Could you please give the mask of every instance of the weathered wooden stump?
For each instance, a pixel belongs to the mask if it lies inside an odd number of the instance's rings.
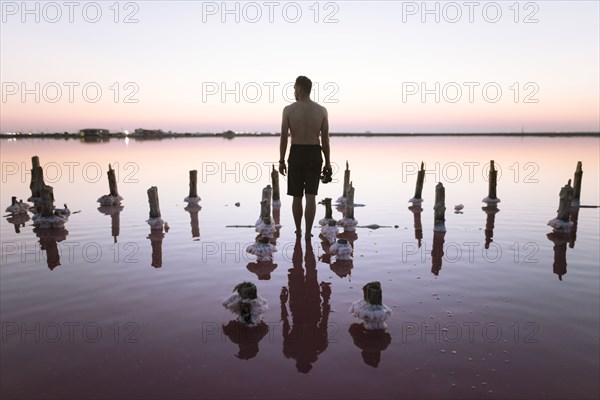
[[[500,202],[500,199],[497,198],[497,191],[496,193],[497,185],[497,170],[495,169],[494,160],[491,160],[490,163],[488,178],[488,196],[481,201],[490,204],[496,204]]]
[[[580,201],[581,187],[582,177],[583,172],[582,169],[582,162],[578,161],[575,173],[574,172],[573,189],[573,196],[572,205],[576,207],[579,207]]]
[[[382,291],[380,282],[376,281],[372,281],[374,282],[370,282],[363,286],[363,292],[364,300],[368,303],[372,305],[382,305]]]
[[[124,198],[119,195],[118,191],[117,182],[115,171],[109,163],[107,174],[109,186],[109,194],[101,196],[97,201],[103,206],[118,206]]]
[[[352,184],[352,182],[350,182],[346,195],[346,218],[353,219],[354,219],[354,199],[355,189]]]
[[[282,206],[281,205],[280,194],[279,177],[279,173],[275,168],[273,164],[272,169],[271,176],[272,186],[272,202],[273,208]]]
[[[188,202],[188,204],[196,203],[196,204],[201,200],[197,192],[197,170],[190,170],[189,173],[189,191],[188,196],[183,200],[187,202]]]
[[[31,180],[30,184],[31,196],[28,200],[34,202],[34,206],[38,207],[37,206],[37,202],[41,196],[41,188],[45,185],[43,177],[43,170],[40,164],[39,157],[37,156],[33,156],[32,159]]]
[[[344,176],[343,187],[342,196],[337,199],[338,204],[339,203],[346,203],[347,194],[350,184],[350,175],[349,164],[347,160],[346,162],[346,168],[344,172]]]
[[[552,227],[555,231],[560,232],[568,232],[573,224],[569,219],[571,211],[571,205],[573,197],[573,189],[571,186],[571,180],[569,179],[568,183],[563,187],[561,189],[559,195],[559,207],[557,211],[557,217],[554,219],[549,221],[548,225]]]
[[[41,217],[49,217],[53,216],[54,206],[54,202],[53,187],[44,184],[40,191],[40,213]]]
[[[325,217],[319,220],[319,225],[323,226],[327,226],[331,220],[332,221],[336,222],[335,221],[332,216],[332,203],[331,205],[332,199],[330,198],[324,198],[323,200],[319,201],[319,204],[321,204],[325,206]]]
[[[165,222],[161,219],[161,214],[159,206],[158,188],[155,186],[153,186],[147,190],[149,205],[150,209],[149,214],[149,218],[146,222],[151,226],[151,230],[158,230],[162,231]]]
[[[416,203],[421,203],[422,201],[422,192],[425,174],[424,163],[423,161],[421,164],[420,170],[418,171],[416,184],[414,197],[413,198],[409,200],[409,202]]]
[[[446,232],[445,223],[445,209],[446,211],[445,202],[445,189],[442,183],[440,181],[435,188],[435,193],[434,216],[434,231],[442,232]]]

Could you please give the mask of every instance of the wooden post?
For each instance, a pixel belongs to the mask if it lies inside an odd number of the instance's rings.
[[[37,156],[33,156],[32,160],[31,179],[30,188],[32,194],[30,198],[41,198],[41,188],[44,186],[43,173],[42,167],[40,166],[39,157]]]
[[[346,169],[344,173],[344,184],[342,197],[346,198],[348,194],[348,190],[350,185],[350,175],[349,164],[347,160],[346,162]]]
[[[326,198],[321,201],[321,202],[325,207],[325,219],[329,219],[329,220],[333,219],[332,214],[332,208],[331,203],[332,199],[330,198]]]
[[[445,209],[446,211],[445,202],[445,189],[442,183],[440,182],[436,185],[435,192],[434,217],[434,225],[443,225],[445,221]]]
[[[53,201],[54,203],[53,187],[45,185],[41,188],[40,195],[40,211],[41,217],[52,217],[54,208]]]
[[[272,169],[271,176],[272,186],[273,184],[272,197],[273,203],[278,202],[280,202],[280,196],[279,177],[279,173],[275,168],[273,164]]]
[[[424,161],[423,163],[422,161],[420,170],[418,172],[416,185],[414,197],[413,199],[416,200],[422,200],[422,192],[424,180],[425,173],[424,166]]]
[[[573,189],[573,201],[578,208],[579,204],[581,191],[582,173],[583,175],[582,166],[582,162],[578,161],[575,173],[574,172]]]
[[[12,196],[11,199],[11,206],[13,206],[17,204],[17,198],[16,196]]]
[[[352,187],[352,182],[350,182],[347,193],[346,212],[346,216],[347,218],[354,219],[354,196],[355,190],[353,186]]]
[[[559,203],[559,208],[557,212],[557,218],[555,218],[564,222],[568,222],[571,210],[571,204],[573,197],[573,189],[570,184],[571,184],[571,180],[569,179],[568,184],[561,188],[559,195],[560,198]]]
[[[198,197],[197,190],[197,170],[190,170],[189,173],[189,198],[196,198]]]
[[[494,160],[491,160],[490,162],[489,177],[489,181],[488,198],[493,200],[497,199],[496,186],[497,188],[497,171],[495,168],[494,164]]]
[[[161,216],[159,205],[158,190],[156,186],[152,186],[151,188],[147,190],[148,198],[150,209],[149,217],[152,219],[153,218],[160,218]]]
[[[151,259],[151,265],[155,268],[162,268],[162,243],[164,236],[164,234],[161,229],[160,231],[151,229],[151,232],[148,237],[151,241],[152,252]]]
[[[107,173],[109,184],[110,197],[111,196],[115,197],[119,196],[115,172],[112,168],[110,164],[109,163],[109,168]]]

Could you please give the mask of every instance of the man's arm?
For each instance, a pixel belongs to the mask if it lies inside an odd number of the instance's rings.
[[[286,169],[285,160],[285,156],[287,148],[288,137],[289,127],[289,123],[287,113],[287,107],[285,107],[283,111],[281,128],[280,145],[279,171],[285,177]]]
[[[321,139],[322,151],[324,155],[325,159],[325,167],[330,167],[330,152],[329,135],[329,131],[328,114],[326,109],[324,109],[325,113],[321,128]]]

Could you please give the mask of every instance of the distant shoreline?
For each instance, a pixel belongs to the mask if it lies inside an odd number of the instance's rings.
[[[33,138],[54,139],[81,139],[85,141],[106,141],[112,139],[122,139],[126,138],[140,140],[159,140],[168,138],[211,137],[218,137],[231,140],[237,137],[279,137],[281,133],[238,133],[233,136],[226,136],[221,133],[163,133],[159,135],[142,135],[118,133],[103,135],[95,135],[83,136],[78,133],[33,133],[29,134],[6,134],[0,135],[0,139],[29,139]],[[600,132],[534,132],[530,133],[514,132],[478,133],[346,133],[340,132],[338,133],[329,133],[333,137],[445,137],[449,136],[456,137],[600,137]]]

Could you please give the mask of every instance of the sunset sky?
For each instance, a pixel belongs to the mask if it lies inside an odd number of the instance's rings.
[[[265,2],[138,1],[134,2],[2,2],[0,72],[2,84],[1,131],[63,132],[92,126],[117,131],[145,128],[179,132],[260,131],[279,132],[282,108],[293,100],[293,82],[299,74],[313,79],[313,99],[329,109],[331,132],[479,132],[600,131],[599,1],[403,2],[399,1]]]

